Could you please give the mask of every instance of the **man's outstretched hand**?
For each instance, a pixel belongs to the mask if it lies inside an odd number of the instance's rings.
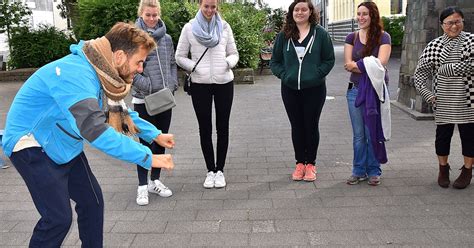
[[[172,134],[167,134],[161,133],[163,134],[158,135],[154,140],[156,143],[165,148],[170,149],[174,148],[175,143],[174,139],[174,135]]]
[[[152,167],[155,168],[161,168],[169,170],[172,170],[174,167],[174,163],[170,154],[156,154],[152,155]]]

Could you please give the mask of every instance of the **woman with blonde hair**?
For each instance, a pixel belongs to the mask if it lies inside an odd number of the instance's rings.
[[[239,57],[232,30],[229,24],[223,20],[218,12],[218,0],[199,0],[199,9],[195,17],[188,22],[182,29],[176,50],[176,59],[178,66],[191,73],[192,82],[191,87],[191,94],[192,102],[198,122],[201,147],[208,172],[203,184],[204,188],[221,188],[226,186],[225,176],[223,175],[229,140],[229,123],[234,91],[233,83],[234,75],[231,69],[237,65]],[[212,105],[213,101],[215,106],[217,138],[217,151],[215,160],[212,138]],[[187,58],[190,52],[192,58]]]
[[[138,9],[138,17],[136,21],[136,26],[150,34],[156,42],[157,46],[154,50],[149,53],[144,64],[143,72],[135,75],[133,82],[132,93],[132,102],[134,105],[134,110],[138,112],[140,117],[146,120],[154,125],[165,133],[169,130],[172,114],[171,109],[156,115],[149,115],[146,110],[144,102],[145,96],[167,87],[173,92],[177,89],[177,66],[175,62],[173,42],[170,35],[166,34],[166,25],[161,19],[161,9],[159,1],[155,0],[141,0]],[[155,193],[162,197],[168,197],[172,195],[172,191],[160,181],[161,168],[152,168],[150,175],[150,179],[148,182],[148,171],[137,165],[137,170],[139,182],[136,201],[138,205],[147,205],[149,202],[148,192]],[[155,143],[150,144],[141,139],[141,143],[147,146],[152,150],[153,154],[165,154],[165,148]]]

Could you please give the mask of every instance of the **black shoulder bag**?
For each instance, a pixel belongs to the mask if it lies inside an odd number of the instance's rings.
[[[192,84],[191,75],[187,73],[186,72],[186,76],[184,81],[183,90],[189,95],[191,95],[191,82]],[[207,51],[208,49],[207,47],[206,49],[197,62],[193,68],[191,72],[191,73],[195,71],[196,67],[199,63]]]

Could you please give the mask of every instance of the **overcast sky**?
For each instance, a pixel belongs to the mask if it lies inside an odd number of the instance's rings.
[[[292,3],[292,0],[264,0],[264,2],[268,4],[271,8],[278,8],[282,7],[284,11],[285,10],[288,10],[289,5]]]

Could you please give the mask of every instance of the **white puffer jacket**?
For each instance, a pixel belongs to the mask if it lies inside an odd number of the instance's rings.
[[[227,22],[223,21],[223,31],[218,45],[208,50],[191,75],[192,81],[194,83],[209,84],[224,84],[234,80],[234,75],[231,69],[238,63],[239,57],[231,27]],[[175,57],[178,65],[186,71],[191,72],[197,61],[205,51],[206,47],[200,44],[195,38],[192,32],[192,23],[195,19],[191,19],[183,28],[177,45]],[[189,51],[191,55],[191,59],[188,58]]]

